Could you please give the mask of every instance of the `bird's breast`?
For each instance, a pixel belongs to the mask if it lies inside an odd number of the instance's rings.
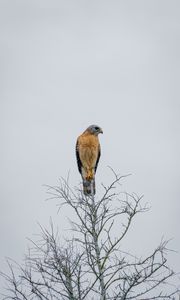
[[[83,165],[87,165],[94,168],[98,155],[98,151],[99,143],[98,138],[93,136],[86,136],[81,138],[79,148],[80,146],[80,157]]]

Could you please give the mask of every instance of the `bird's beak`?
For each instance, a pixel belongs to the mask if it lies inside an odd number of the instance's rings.
[[[104,134],[103,133],[103,130],[101,128],[99,132],[100,133]]]

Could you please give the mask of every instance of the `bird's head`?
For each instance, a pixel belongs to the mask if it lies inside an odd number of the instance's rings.
[[[89,132],[92,134],[97,135],[100,133],[103,133],[103,130],[101,129],[102,128],[97,125],[92,125],[88,127],[87,130]]]

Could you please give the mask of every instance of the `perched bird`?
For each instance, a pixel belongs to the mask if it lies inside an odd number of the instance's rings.
[[[76,149],[76,155],[78,167],[78,169],[82,177],[83,181],[83,191],[85,195],[88,195],[95,194],[95,175],[101,153],[99,141],[98,136],[99,133],[103,133],[102,129],[99,126],[95,125],[91,125],[77,138]]]

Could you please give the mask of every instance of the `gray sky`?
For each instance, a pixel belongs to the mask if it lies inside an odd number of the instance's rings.
[[[180,93],[179,89],[180,67],[180,2],[172,0],[122,1],[106,1],[94,0],[72,1],[0,0],[0,138],[1,142],[0,155],[0,241],[0,270],[6,270],[5,256],[21,262],[28,243],[26,238],[39,232],[37,222],[47,227],[50,215],[61,229],[68,227],[66,217],[68,210],[58,216],[56,202],[44,202],[47,197],[43,184],[57,185],[59,176],[66,177],[69,170],[72,185],[79,185],[80,176],[77,170],[74,148],[77,136],[89,125],[96,123],[104,129],[104,135],[100,137],[101,141],[102,154],[97,174],[97,191],[101,182],[108,183],[112,177],[107,167],[109,165],[122,174],[132,173],[133,175],[125,180],[122,188],[145,195],[145,200],[152,206],[151,211],[138,217],[129,234],[129,239],[124,241],[124,247],[134,253],[142,254],[152,250],[159,242],[162,236],[173,239],[170,244],[171,248],[180,251],[179,227],[180,195],[179,185],[180,169],[179,155],[180,151],[179,131],[180,127]],[[169,264],[180,271],[180,252],[169,254]]]

